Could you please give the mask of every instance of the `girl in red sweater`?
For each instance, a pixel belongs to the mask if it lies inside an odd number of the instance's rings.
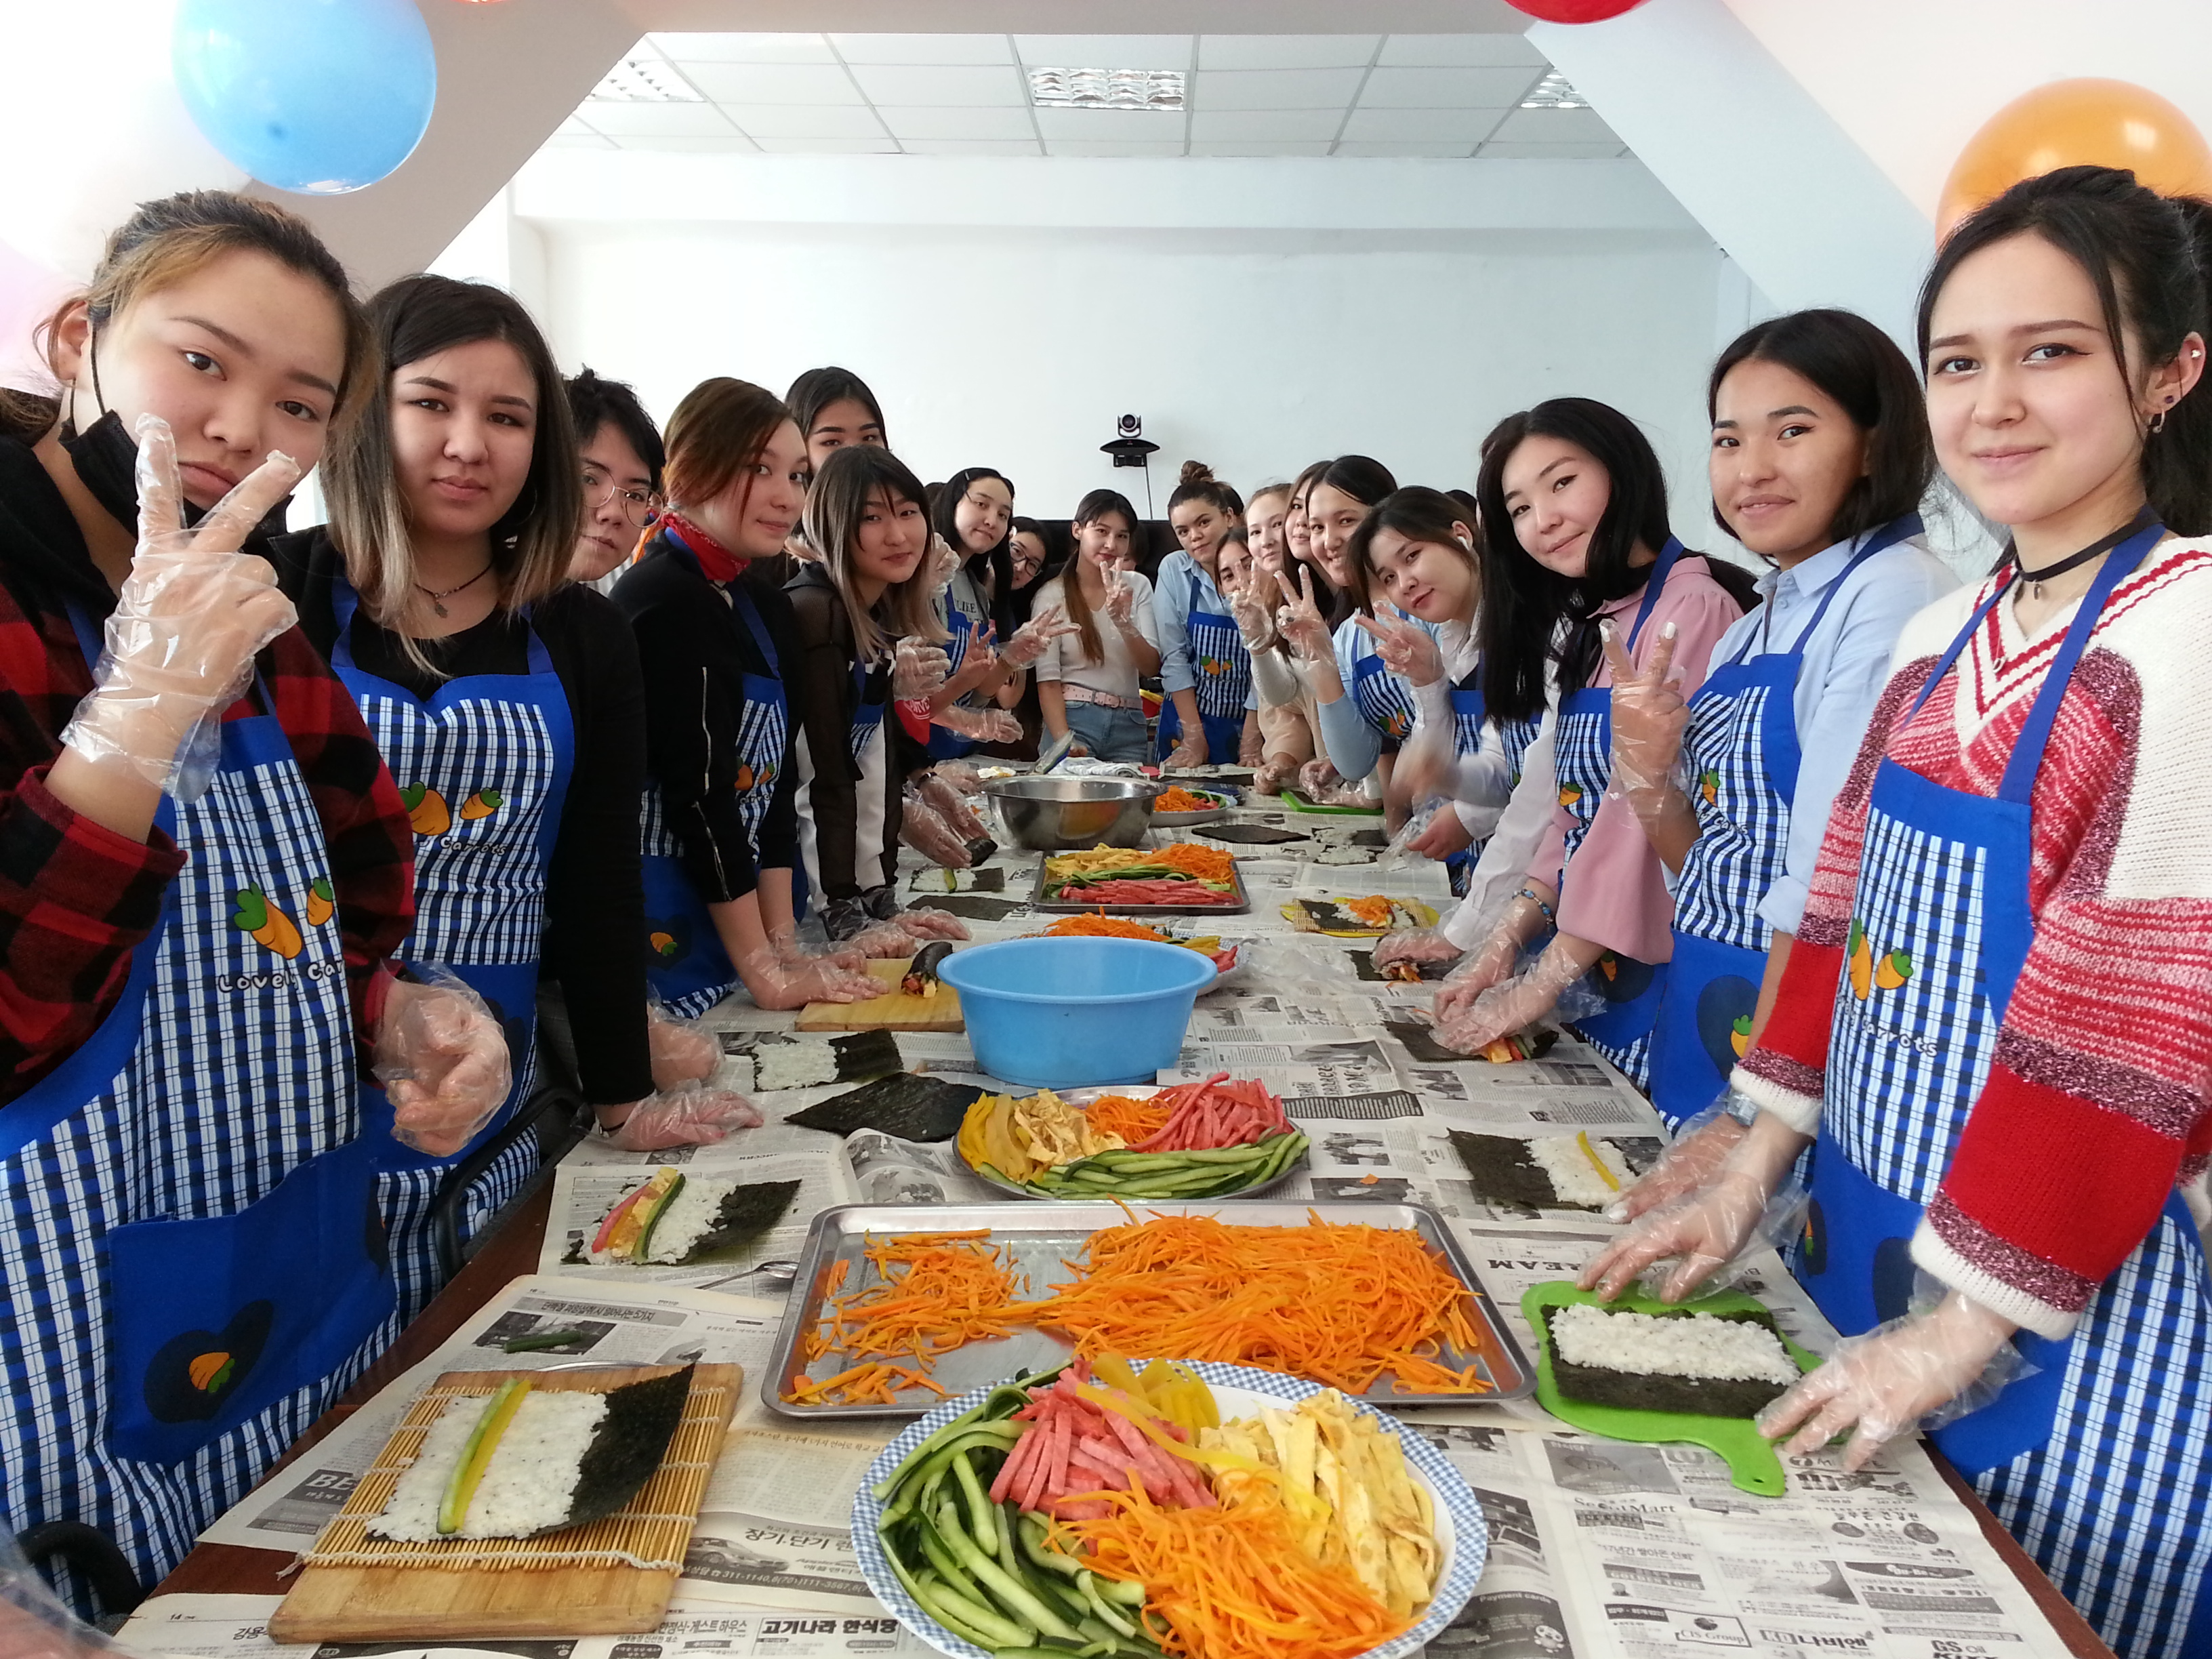
[[[2212,1499],[2212,1304],[2203,1247],[2176,1188],[2202,1173],[2211,1143],[2212,796],[2202,763],[2212,723],[2212,394],[2203,391],[2212,204],[2160,199],[2122,171],[2075,167],[2015,185],[1953,234],[1922,290],[1918,330],[1938,459],[1980,512],[2013,532],[2008,556],[1989,580],[1935,603],[1907,625],[1864,746],[1836,805],[1772,1017],[1733,1079],[1752,1127],[1713,1182],[1609,1248],[1584,1274],[1610,1293],[1652,1261],[1679,1257],[1668,1293],[1679,1296],[1741,1246],[1793,1159],[1816,1136],[1811,1216],[1793,1267],[1849,1343],[1765,1414],[1762,1430],[1802,1454],[1855,1429],[1845,1464],[1863,1465],[1882,1441],[1920,1423],[2093,1624],[2128,1659],[2172,1659],[2212,1651],[2212,1532],[2200,1523]]]

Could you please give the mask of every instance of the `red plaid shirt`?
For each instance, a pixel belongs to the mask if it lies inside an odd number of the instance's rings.
[[[122,994],[132,952],[155,927],[167,884],[183,866],[185,854],[158,829],[142,845],[77,815],[45,787],[61,732],[93,681],[66,611],[26,613],[15,592],[0,585],[0,1103],[19,1097],[87,1040]],[[261,657],[262,675],[323,825],[358,1031],[368,1032],[380,968],[413,923],[413,834],[396,787],[350,696],[296,627],[279,638]],[[242,700],[229,718],[258,712]]]

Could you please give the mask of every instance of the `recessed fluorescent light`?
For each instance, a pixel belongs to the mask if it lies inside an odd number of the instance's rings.
[[[1520,107],[1526,109],[1579,109],[1590,107],[1589,101],[1576,90],[1563,74],[1555,70],[1547,74],[1522,100]]]
[[[618,63],[588,94],[592,100],[637,103],[704,102],[703,97],[667,62],[656,58],[630,58]]]
[[[1182,71],[1042,67],[1028,70],[1033,104],[1038,106],[1093,109],[1182,111],[1185,106],[1185,75]]]

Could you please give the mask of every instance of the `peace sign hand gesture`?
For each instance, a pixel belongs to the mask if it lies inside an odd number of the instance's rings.
[[[1310,571],[1301,564],[1297,568],[1297,586],[1293,586],[1287,571],[1274,574],[1286,603],[1278,615],[1278,627],[1297,655],[1304,661],[1318,662],[1332,655],[1333,643],[1328,625],[1321,616]]]
[[[1665,795],[1674,774],[1689,713],[1679,678],[1672,673],[1679,639],[1674,623],[1665,624],[1647,665],[1639,672],[1608,621],[1601,624],[1602,647],[1612,678],[1611,718],[1613,751],[1609,796],[1627,796],[1633,805],[1655,803]]]
[[[1354,616],[1353,622],[1376,640],[1377,652],[1389,672],[1417,686],[1429,685],[1443,678],[1444,671],[1441,651],[1434,637],[1404,614],[1395,610],[1389,616]]]

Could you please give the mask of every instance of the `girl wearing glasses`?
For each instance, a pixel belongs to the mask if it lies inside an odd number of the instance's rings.
[[[571,579],[607,594],[656,516],[665,451],[659,434],[629,385],[602,379],[588,368],[564,384],[578,441],[584,496],[584,520],[569,573]]]

